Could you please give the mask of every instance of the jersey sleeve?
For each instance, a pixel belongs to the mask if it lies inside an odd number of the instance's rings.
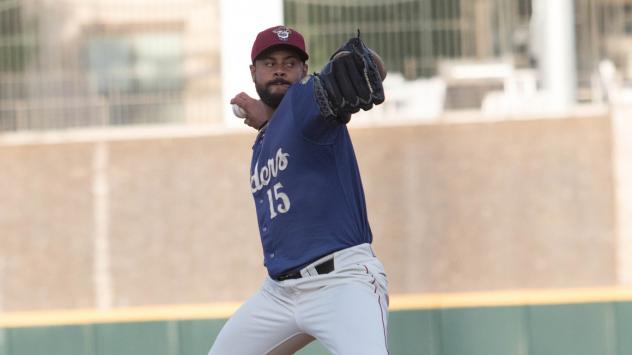
[[[343,124],[323,118],[320,112],[315,95],[314,81],[314,77],[310,75],[307,79],[294,86],[291,95],[291,103],[293,114],[293,118],[305,138],[317,144],[329,144],[333,142],[340,131]]]

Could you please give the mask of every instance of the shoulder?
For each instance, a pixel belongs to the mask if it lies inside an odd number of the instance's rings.
[[[304,78],[294,83],[289,89],[286,95],[288,97],[283,101],[290,101],[290,102],[294,109],[301,108],[308,108],[313,100],[314,96],[313,94],[314,90],[314,79],[313,75],[306,75]]]
[[[314,76],[315,75],[309,74],[303,78],[295,83],[293,86],[296,90],[300,90],[305,91],[313,90],[313,86]]]
[[[291,115],[294,122],[304,138],[311,142],[320,144],[325,143],[330,143],[335,136],[339,126],[337,123],[327,120],[322,116],[319,103],[317,99],[315,84],[316,78],[314,75],[308,75],[292,85],[289,90],[287,96],[284,100],[284,112]]]

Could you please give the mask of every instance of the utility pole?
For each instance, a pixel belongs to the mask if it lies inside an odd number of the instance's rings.
[[[577,97],[577,78],[574,0],[534,0],[533,5],[532,31],[536,32],[534,37],[539,70],[542,86],[549,96],[549,109],[556,111],[563,111],[568,109],[576,103]]]

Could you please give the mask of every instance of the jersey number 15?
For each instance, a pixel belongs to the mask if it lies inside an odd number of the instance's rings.
[[[279,182],[271,188],[267,190],[267,194],[269,202],[270,211],[271,219],[275,218],[279,213],[283,214],[289,211],[290,207],[290,200],[287,194],[280,191],[284,186]]]

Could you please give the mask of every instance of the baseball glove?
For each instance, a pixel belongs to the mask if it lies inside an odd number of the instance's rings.
[[[330,60],[323,68],[320,73],[315,73],[315,93],[321,115],[327,119],[342,123],[346,123],[350,120],[351,114],[358,112],[360,109],[369,110],[375,105],[381,104],[385,100],[382,82],[382,77],[375,62],[371,51],[360,38],[359,30],[357,37],[351,38],[331,56]]]

